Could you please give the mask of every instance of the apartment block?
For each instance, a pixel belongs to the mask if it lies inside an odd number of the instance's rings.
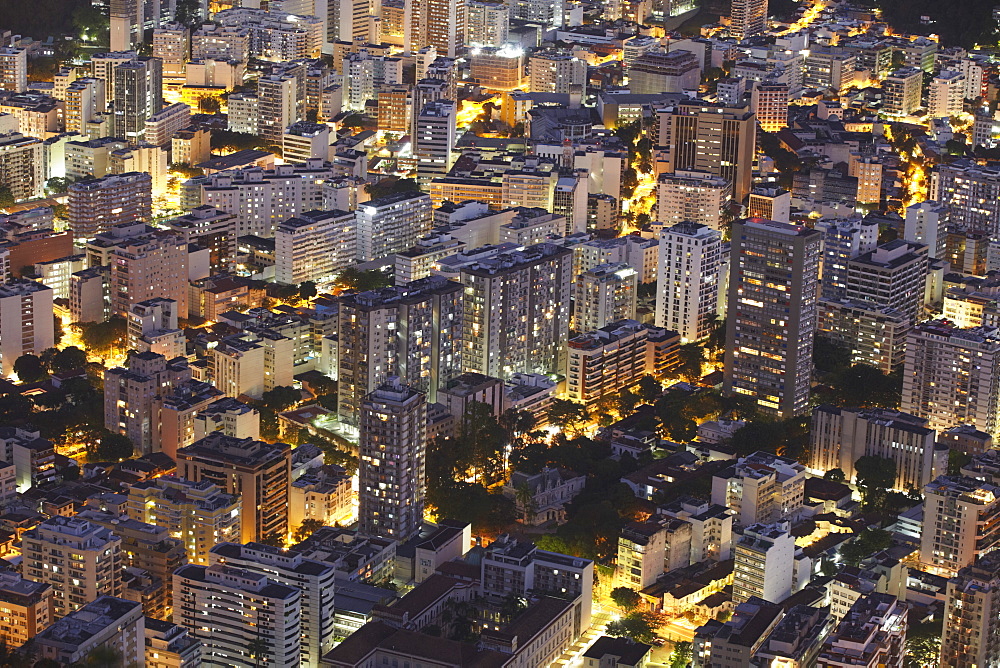
[[[80,609],[104,595],[120,596],[124,593],[122,539],[107,529],[82,519],[57,515],[22,534],[23,577],[34,582],[49,584],[53,586],[52,619],[59,619]]]
[[[288,534],[287,517],[288,491],[291,461],[290,446],[282,443],[271,444],[248,438],[238,439],[219,432],[213,432],[195,443],[177,451],[177,475],[193,482],[209,481],[230,494],[239,494],[241,501],[241,521],[240,542],[249,542],[276,535],[282,537]]]
[[[14,364],[19,357],[25,354],[39,354],[43,351],[54,346],[53,299],[53,290],[49,287],[37,282],[22,279],[0,284],[0,376],[10,376],[13,372]]]
[[[805,466],[793,460],[764,452],[757,452],[739,459],[736,464],[713,476],[711,502],[734,510],[736,524],[747,526],[754,524],[769,524],[780,521],[787,522],[796,522],[802,511],[804,502]]]
[[[977,559],[993,552],[1000,546],[1000,487],[988,482],[962,476],[950,476],[942,475],[923,488],[925,499],[923,526],[920,542],[920,561],[931,569],[951,575],[970,565]]]
[[[647,354],[649,330],[635,320],[620,320],[570,339],[568,343],[566,378],[566,392],[569,399],[589,404],[613,395],[636,384],[642,376],[653,371],[647,365]]]

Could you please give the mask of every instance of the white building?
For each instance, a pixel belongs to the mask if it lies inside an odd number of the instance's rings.
[[[420,192],[402,192],[366,202],[356,210],[356,258],[363,262],[385,257],[390,254],[407,250],[415,246],[420,238],[430,232],[433,222],[430,196]]]
[[[795,539],[789,532],[789,523],[771,524],[756,524],[744,528],[742,535],[734,543],[735,566],[733,580],[733,601],[740,604],[753,596],[778,604],[792,594],[795,568]]]
[[[770,524],[774,522],[794,522],[798,520],[804,505],[805,466],[793,460],[764,452],[757,452],[739,459],[736,464],[712,477],[712,503],[732,509],[736,523],[745,526],[756,524]]]
[[[329,211],[308,211],[279,224],[275,231],[275,280],[280,283],[298,285],[305,281],[319,281],[329,278],[341,269],[353,263],[356,255],[355,213],[333,210]]]
[[[961,113],[964,109],[965,89],[965,76],[959,71],[944,69],[931,82],[929,89],[928,109],[930,118],[948,117],[955,116]]]
[[[687,222],[699,223],[715,230],[721,230],[725,219],[724,211],[732,198],[732,184],[724,178],[701,172],[676,171],[662,174],[658,179],[656,205],[656,223],[664,226]]]
[[[87,661],[90,653],[99,648],[108,648],[116,651],[123,665],[145,665],[145,619],[141,602],[106,595],[100,597],[61,619],[39,633],[34,639],[33,646],[38,657],[54,661],[61,665],[78,665]]]
[[[300,591],[301,629],[301,666],[309,668],[319,668],[322,656],[332,649],[334,644],[334,594],[336,569],[331,565],[274,547],[258,543],[241,544],[230,542],[217,544],[209,554],[210,565],[221,564],[261,574],[276,582]]]
[[[203,656],[210,657],[215,665],[249,666],[254,664],[247,660],[249,647],[256,642],[260,647],[256,661],[281,666],[299,666],[301,655],[301,593],[299,589],[279,583],[262,573],[219,564],[207,566],[188,564],[177,569],[173,575],[173,597],[174,623],[184,627],[203,643]]]
[[[950,222],[949,207],[940,202],[928,200],[908,206],[905,213],[905,221],[903,238],[908,241],[923,244],[928,247],[928,253],[931,258],[946,258],[947,240],[947,228]]]
[[[54,346],[53,290],[49,287],[37,282],[21,280],[0,285],[0,376],[8,376],[12,374],[14,364],[19,357],[25,354],[39,354],[43,351]]]
[[[457,156],[453,153],[456,137],[456,108],[453,102],[441,100],[427,103],[414,119],[415,134],[413,140],[413,154],[417,162],[417,172],[419,180],[423,183],[427,183],[433,178],[447,175]]]
[[[634,319],[636,304],[637,272],[627,264],[605,264],[583,272],[577,277],[573,313],[573,330],[580,332],[590,332],[601,328],[613,322]]]
[[[709,335],[714,327],[718,312],[719,292],[723,269],[721,234],[714,228],[695,222],[682,222],[663,229],[660,236],[656,300],[656,326],[676,331],[680,334],[683,342],[698,341]]]

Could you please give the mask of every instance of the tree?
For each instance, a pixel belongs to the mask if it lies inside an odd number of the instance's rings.
[[[702,376],[702,369],[703,365],[706,360],[705,350],[701,345],[695,342],[691,342],[680,346],[678,350],[679,366],[677,370],[680,376],[686,381],[690,383],[696,383]]]
[[[623,417],[627,416],[633,413],[641,400],[637,394],[626,389],[619,392],[615,398],[617,406],[616,406],[618,414]]]
[[[670,656],[670,668],[685,668],[691,663],[692,657],[692,642],[683,641],[677,643],[674,647],[673,651]]]
[[[16,204],[16,200],[14,196],[13,192],[9,186],[5,184],[0,184],[0,209],[8,208]]]
[[[628,637],[635,641],[648,644],[652,643],[656,636],[654,631],[655,616],[650,613],[638,612],[633,612],[619,620],[609,623],[606,630],[606,634],[613,637]]]
[[[533,491],[527,483],[523,483],[515,489],[515,502],[521,514],[521,519],[524,524],[531,524],[537,512]]]
[[[130,458],[134,453],[134,447],[129,438],[121,434],[108,431],[101,438],[94,452],[97,461],[108,461],[115,462]]]
[[[843,482],[846,480],[846,476],[843,470],[839,468],[835,468],[828,471],[824,474],[824,479],[829,481],[838,482]]]
[[[301,401],[301,392],[289,386],[279,386],[263,393],[260,401],[263,406],[275,413],[279,413],[289,409],[297,404]]]
[[[76,327],[80,330],[80,336],[86,350],[102,356],[109,356],[114,349],[123,347],[127,330],[127,322],[123,317],[115,316],[107,321],[99,322],[77,323]]]
[[[257,637],[250,641],[247,646],[247,650],[250,657],[254,659],[255,665],[258,668],[261,664],[261,659],[266,659],[269,652],[269,644],[263,637]]]
[[[279,531],[275,531],[261,538],[258,542],[265,545],[279,548],[284,547],[284,536]]]
[[[663,385],[652,376],[647,374],[642,376],[639,380],[638,385],[639,395],[644,402],[650,404],[654,403],[658,397],[663,393]]]
[[[381,271],[377,270],[369,270],[361,271],[354,267],[348,267],[339,273],[337,277],[337,285],[343,290],[353,292],[361,292],[389,287],[393,284],[392,277]]]
[[[118,650],[109,645],[100,645],[89,652],[84,662],[84,666],[96,668],[119,668],[123,666],[123,656]]]
[[[565,430],[570,430],[579,435],[583,424],[587,421],[588,413],[585,404],[566,399],[554,399],[550,405],[548,413],[549,421]]]
[[[640,594],[631,588],[625,587],[617,587],[610,592],[610,596],[613,602],[626,613],[631,612],[637,608],[642,603],[642,598]]]
[[[200,5],[199,0],[178,0],[175,12],[175,21],[181,23],[190,27],[196,25],[200,19]]]
[[[304,520],[295,531],[293,534],[293,538],[296,543],[302,542],[317,530],[325,525],[323,521],[318,519],[309,518]]]
[[[867,557],[884,550],[892,545],[892,535],[887,531],[878,528],[873,529],[869,528],[856,535],[854,539],[845,545],[841,550],[841,555],[849,565],[856,566]]]
[[[855,364],[831,374],[829,384],[834,390],[835,401],[841,405],[848,405],[856,407],[869,407],[898,408],[901,401],[902,373],[885,374],[877,368],[864,364]]]
[[[317,296],[318,292],[316,284],[314,281],[305,281],[299,285],[299,290],[298,292],[300,299],[309,300]]]
[[[50,370],[54,373],[65,372],[83,368],[87,362],[87,356],[85,352],[76,346],[69,346],[64,349],[55,353],[48,365]]]
[[[905,646],[906,652],[905,660],[907,668],[930,668],[938,665],[943,626],[943,619],[939,617],[932,621],[914,624],[908,629]]]
[[[30,353],[21,356],[15,360],[13,367],[14,371],[22,382],[27,383],[33,383],[41,381],[47,378],[48,374],[39,357]]]
[[[949,449],[948,458],[948,475],[955,476],[961,475],[961,469],[969,463],[973,457],[956,449]]]
[[[871,455],[864,455],[855,462],[855,480],[862,497],[862,505],[867,509],[875,511],[887,511],[888,494],[896,479],[896,465],[893,460]]]

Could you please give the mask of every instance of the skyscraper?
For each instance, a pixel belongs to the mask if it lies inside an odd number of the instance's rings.
[[[426,430],[426,401],[424,395],[403,384],[398,377],[392,377],[365,398],[361,408],[359,483],[359,529],[362,534],[404,542],[418,533],[423,520],[425,487]]]
[[[437,276],[433,276],[390,288],[363,292],[343,297],[340,306],[338,373],[339,415],[347,424],[357,424],[363,398],[392,376],[400,377],[401,381],[435,401],[438,387],[462,373],[463,292],[461,284]]]
[[[711,332],[718,311],[720,274],[722,270],[722,238],[720,233],[708,226],[692,222],[682,222],[663,229],[660,236],[655,319],[656,326],[677,331],[684,342],[701,340]]]
[[[417,163],[417,174],[421,183],[427,183],[433,178],[446,175],[451,168],[456,157],[453,153],[456,137],[456,109],[453,102],[441,100],[429,103],[422,108],[414,120],[415,126],[415,134],[413,144],[413,153]]]
[[[944,630],[941,644],[940,665],[944,668],[982,668],[1000,665],[1000,648],[995,641],[1000,633],[1000,552],[995,552],[977,559],[974,563],[959,570],[957,575],[949,580],[946,592]]]
[[[405,4],[404,27],[404,49],[413,53],[427,46],[433,46],[439,55],[451,58],[455,58],[463,47],[466,34],[466,22],[467,8],[464,0],[410,0]]]
[[[783,418],[803,413],[808,406],[811,383],[813,341],[816,323],[819,288],[819,261],[822,233],[811,229],[762,219],[747,219],[733,224],[725,362],[724,392],[744,394],[752,398],[760,409]]]
[[[971,564],[977,559],[995,551],[1000,547],[1000,487],[989,482],[963,476],[940,476],[923,488],[925,498],[923,524],[920,541],[920,561],[927,567],[951,575]]]
[[[740,41],[752,37],[764,34],[767,26],[768,0],[732,0],[730,17],[731,23],[729,32],[731,36]]]
[[[940,431],[961,424],[970,424],[996,438],[1000,433],[1000,415],[997,408],[1000,389],[1000,334],[995,328],[982,327],[962,329],[945,320],[934,320],[918,324],[909,333],[906,345],[901,410],[928,419],[928,427]]]
[[[159,58],[141,57],[129,62],[123,63],[114,68],[114,136],[128,141],[133,144],[139,144],[144,140],[147,120],[162,109],[163,104],[162,87],[162,62]]]
[[[686,101],[677,104],[669,119],[669,134],[666,138],[673,162],[673,169],[704,172],[725,178],[732,184],[733,196],[735,200],[742,203],[750,191],[756,135],[756,115],[746,107],[730,107],[699,101]]]
[[[466,370],[506,379],[516,373],[560,374],[565,367],[565,348],[568,337],[573,251],[556,245],[543,243],[521,250],[497,254],[483,259],[461,269],[461,281],[465,286],[463,337],[464,341],[463,364]]]

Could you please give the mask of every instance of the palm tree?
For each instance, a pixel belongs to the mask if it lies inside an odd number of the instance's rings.
[[[525,525],[530,524],[537,512],[533,491],[526,482],[517,487],[515,493],[515,501],[522,514],[522,520]]]
[[[258,668],[261,664],[261,659],[266,657],[268,650],[268,643],[260,636],[250,641],[246,647],[250,657],[254,659],[255,664]]]

